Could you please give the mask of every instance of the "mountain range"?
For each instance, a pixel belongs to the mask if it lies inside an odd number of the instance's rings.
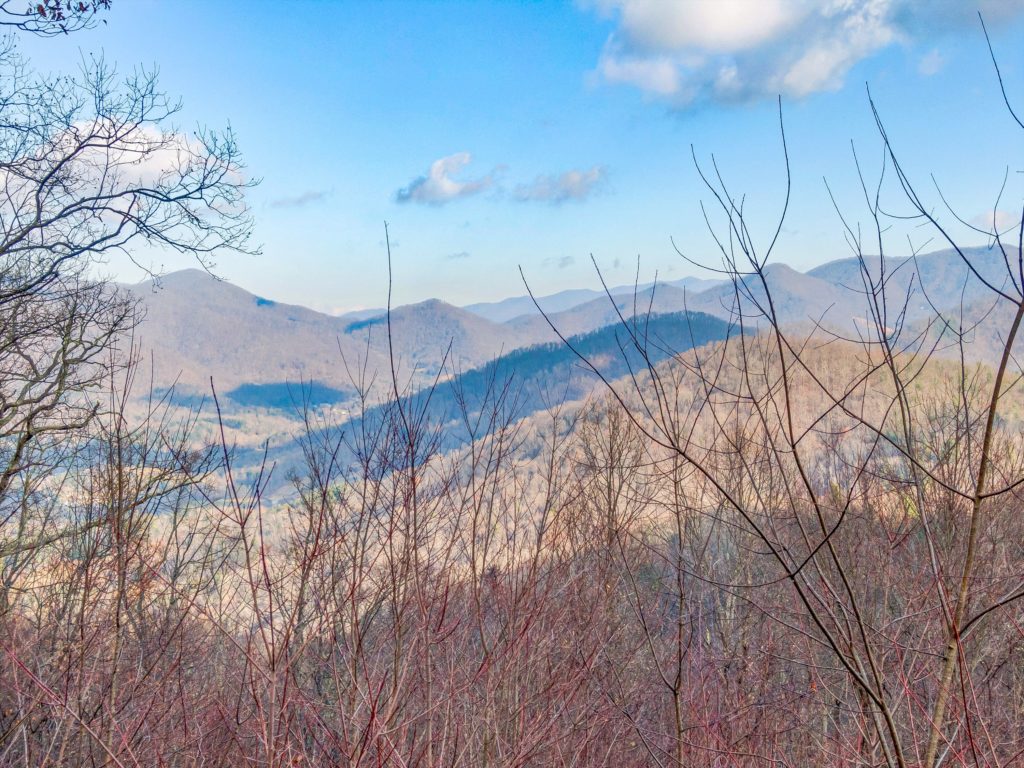
[[[219,392],[246,392],[251,399],[259,386],[270,392],[288,382],[314,382],[327,393],[353,394],[359,380],[383,396],[390,390],[391,343],[398,379],[414,388],[479,367],[513,351],[558,341],[551,324],[565,337],[589,333],[637,314],[696,312],[727,320],[736,317],[737,295],[744,315],[750,315],[756,304],[766,308],[764,289],[758,276],[745,277],[737,287],[731,282],[690,278],[672,283],[613,287],[607,294],[587,289],[565,291],[536,299],[547,315],[540,315],[530,296],[458,307],[435,299],[394,308],[389,317],[372,312],[333,316],[255,295],[200,270],[186,270],[125,288],[139,298],[145,314],[135,336],[144,356],[155,363],[154,380],[164,387],[174,380],[183,392],[208,393],[211,377]],[[906,325],[922,322],[935,307],[956,315],[963,306],[967,314],[983,312],[991,296],[979,278],[994,281],[1007,270],[998,250],[976,247],[967,253],[977,277],[954,251],[946,250],[887,264],[889,315],[903,314]],[[843,258],[801,273],[783,264],[770,264],[763,272],[779,322],[792,326],[819,324],[844,335],[855,335],[865,326],[867,311],[860,262]],[[865,261],[868,274],[878,274],[879,259]]]
[[[672,283],[613,287],[607,293],[576,289],[538,298],[542,315],[529,295],[460,308],[436,299],[393,308],[389,316],[372,310],[335,316],[257,296],[200,270],[187,270],[124,288],[138,298],[144,315],[133,337],[144,360],[153,360],[153,382],[160,392],[174,384],[174,405],[195,409],[215,385],[221,414],[204,407],[197,419],[197,438],[217,441],[223,433],[235,448],[240,473],[256,473],[266,457],[280,468],[267,492],[286,494],[287,471],[301,463],[302,410],[308,408],[347,429],[381,416],[393,398],[392,359],[403,403],[437,426],[444,449],[456,449],[468,441],[467,423],[494,405],[494,390],[508,394],[503,406],[522,419],[557,402],[583,402],[600,382],[560,340],[565,337],[610,379],[626,376],[643,362],[630,350],[625,324],[638,317],[651,340],[651,362],[734,333],[739,316],[746,331],[756,331],[758,308],[767,309],[765,283],[779,323],[798,330],[817,325],[849,338],[869,330],[864,274],[875,280],[882,262],[876,258],[862,263],[855,258],[832,261],[803,273],[778,263],[737,282],[689,279]],[[912,331],[924,327],[938,308],[953,326],[986,317],[993,300],[983,280],[1000,287],[1007,268],[999,251],[978,247],[966,252],[971,268],[952,250],[886,264],[886,325],[901,323]],[[1001,348],[990,328],[1006,326],[997,322],[977,325],[970,353],[980,360],[991,360]]]

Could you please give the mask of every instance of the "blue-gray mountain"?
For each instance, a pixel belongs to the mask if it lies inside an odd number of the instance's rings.
[[[279,404],[289,397],[280,387],[288,382],[313,381],[338,404],[353,393],[353,380],[363,380],[383,398],[391,387],[379,373],[389,370],[388,323],[371,311],[338,317],[256,296],[196,269],[166,275],[157,287],[151,281],[130,287],[144,305],[146,316],[137,334],[146,360],[152,351],[158,387],[176,380],[182,393],[208,393],[210,377],[221,392],[240,391],[247,404],[258,403],[261,392]],[[607,296],[590,290],[569,291],[538,299],[549,317],[539,315],[528,296],[459,308],[435,299],[394,309],[391,316],[391,338],[401,380],[421,387],[438,377],[476,368],[514,350],[557,341],[549,320],[566,336],[584,334],[618,322],[619,315],[701,312],[724,320],[736,316],[737,295],[731,283],[692,281],[678,283],[612,288],[613,304]],[[822,324],[844,334],[856,334],[866,328],[868,314],[857,260],[844,258],[801,273],[781,264],[770,265],[764,272],[780,322],[792,325]],[[985,312],[989,293],[956,253],[946,250],[907,260],[890,259],[887,268],[893,271],[888,288],[891,317],[896,317],[906,301],[905,323],[912,325],[923,320],[936,307],[957,316],[962,305],[969,317]],[[1000,282],[1005,270],[1002,255],[995,249],[974,248],[966,252],[979,275]],[[739,307],[749,316],[766,296],[759,280],[748,278],[740,292]],[[238,390],[251,385],[279,387],[261,390]],[[878,270],[878,259],[868,260],[869,270]]]

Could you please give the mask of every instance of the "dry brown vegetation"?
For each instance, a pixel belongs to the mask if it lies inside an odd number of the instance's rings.
[[[91,258],[144,237],[199,254],[245,246],[250,224],[241,196],[245,184],[230,135],[188,143],[153,129],[173,112],[145,75],[119,87],[104,69],[50,91],[12,76],[0,126],[0,318],[0,766],[804,766],[1010,766],[1024,762],[1024,456],[1019,368],[1013,355],[1024,310],[1022,243],[988,232],[1007,267],[1002,281],[986,285],[998,310],[981,316],[936,309],[931,322],[904,327],[907,292],[892,289],[881,187],[865,196],[871,227],[849,227],[871,325],[859,339],[785,325],[777,316],[765,272],[783,221],[760,249],[741,207],[717,175],[705,180],[722,213],[721,271],[732,287],[735,333],[728,340],[652,363],[643,315],[621,319],[625,353],[643,364],[583,407],[565,403],[528,422],[515,419],[515,387],[497,380],[480,402],[462,402],[465,427],[478,439],[448,454],[422,400],[406,399],[391,359],[392,402],[342,426],[309,411],[291,503],[273,507],[264,498],[268,471],[243,482],[226,438],[202,446],[193,414],[182,419],[160,398],[129,408],[139,368],[130,351],[133,303],[85,277]],[[887,172],[915,222],[928,227],[971,263],[946,224],[919,197],[879,121]],[[1000,342],[994,366],[971,363],[970,340],[980,328]],[[139,158],[171,163],[158,178],[138,176]],[[9,50],[0,65],[21,71]]]
[[[10,764],[625,765],[859,765],[886,761],[922,764],[941,687],[950,626],[945,614],[973,528],[979,564],[972,575],[940,743],[942,765],[973,764],[973,752],[1009,765],[1022,747],[1021,631],[1020,498],[1015,488],[1001,494],[980,526],[971,527],[970,490],[992,371],[981,368],[965,393],[955,364],[927,364],[909,401],[921,478],[899,450],[877,438],[896,424],[887,408],[895,399],[884,369],[875,371],[845,403],[856,416],[835,413],[830,391],[862,377],[870,361],[835,343],[801,358],[827,385],[819,388],[808,371],[792,378],[799,446],[789,446],[770,334],[701,349],[656,371],[672,399],[672,433],[650,439],[660,422],[607,398],[578,413],[551,414],[549,426],[501,421],[458,457],[435,455],[431,429],[397,407],[356,435],[309,429],[306,476],[297,481],[297,502],[285,509],[265,509],[257,487],[235,488],[229,472],[203,477],[210,457],[166,444],[169,425],[132,430],[118,418],[99,420],[88,467],[67,499],[68,530],[7,579],[5,593],[4,760]],[[1019,428],[1012,421],[996,433],[991,469],[1004,485],[1022,476]],[[693,384],[697,363],[720,371],[713,394]],[[539,459],[518,458],[522,440],[545,440]],[[337,464],[343,440],[363,458],[353,467]],[[742,390],[754,377],[753,360],[761,360],[763,389]],[[655,395],[649,378],[625,404]]]

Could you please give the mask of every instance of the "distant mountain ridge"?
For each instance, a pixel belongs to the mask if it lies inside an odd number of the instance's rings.
[[[537,314],[537,306],[529,295],[508,298],[495,302],[486,302],[467,305],[462,308],[493,321],[503,323],[526,316],[533,316]],[[545,313],[559,313],[579,306],[594,300],[607,299],[605,291],[590,289],[570,289],[553,294],[537,297],[536,302]],[[678,280],[661,283],[659,285],[687,289],[693,292],[703,291],[723,282],[719,280],[710,280],[694,277],[686,277]],[[643,283],[638,286],[630,285],[623,285],[610,288],[608,292],[613,296],[630,296],[637,290],[646,290],[652,287],[653,283]]]
[[[160,387],[176,380],[185,389],[208,393],[211,376],[217,388],[225,391],[248,385],[281,385],[287,382],[314,382],[332,392],[353,392],[352,379],[363,378],[380,386],[385,377],[372,375],[390,370],[387,323],[371,309],[337,317],[255,295],[199,270],[187,270],[163,276],[157,285],[150,281],[124,288],[139,298],[146,315],[135,336],[144,355],[155,360],[155,380]],[[450,370],[471,370],[514,350],[558,340],[548,323],[553,323],[563,336],[586,334],[635,314],[699,312],[726,320],[736,317],[736,292],[732,283],[689,278],[671,283],[639,286],[636,295],[628,285],[611,289],[614,305],[604,293],[587,289],[566,291],[537,299],[548,316],[540,316],[528,295],[460,308],[435,299],[392,309],[390,339],[401,378],[419,386],[444,373],[441,364],[447,361]],[[859,263],[854,259],[839,259],[801,273],[783,264],[771,264],[765,271],[775,313],[783,324],[806,325],[820,323],[845,335],[864,327],[867,315]],[[951,311],[960,305],[971,306],[986,298],[988,292],[955,252],[947,250],[886,264],[895,271],[887,284],[892,312],[902,308],[906,292],[911,292],[905,319],[910,324],[930,314],[932,305]],[[1001,254],[990,248],[972,248],[966,252],[979,275],[995,281],[1005,269]],[[758,278],[747,278],[741,286],[739,307],[747,318],[755,314],[755,303],[767,308],[764,290]],[[878,260],[867,259],[868,270],[877,272]]]
[[[655,365],[673,355],[725,338],[730,331],[728,322],[702,313],[676,313],[654,315],[630,322],[630,329],[614,324],[569,338],[570,348],[561,342],[541,344],[514,350],[474,369],[460,372],[437,385],[401,398],[401,404],[415,421],[435,427],[438,448],[445,453],[466,446],[492,428],[492,410],[504,415],[495,421],[517,422],[561,403],[576,403],[586,400],[600,384],[597,376],[578,359],[577,352],[591,362],[607,381],[643,371],[648,363]],[[274,462],[282,470],[270,487],[275,493],[286,487],[289,471],[300,468],[302,460],[301,440],[291,438],[271,447]],[[343,420],[338,428],[358,434],[365,430],[372,434],[396,407],[394,402],[379,404],[352,420]],[[631,344],[630,331],[642,340],[645,357]],[[262,453],[252,450],[246,457],[251,463],[262,458]],[[291,404],[294,409],[301,392],[293,390]],[[343,455],[338,460],[352,460],[354,456]]]
[[[124,287],[140,300],[145,316],[135,336],[146,358],[152,352],[156,367],[155,379],[162,385],[176,380],[185,388],[208,390],[211,375],[219,388],[229,389],[245,384],[313,380],[339,388],[351,388],[349,372],[381,370],[389,365],[387,329],[384,324],[327,315],[301,306],[285,304],[252,294],[199,270],[187,270],[163,276],[157,285],[151,281]],[[394,309],[391,318],[396,359],[402,375],[427,379],[436,374],[447,351],[455,361],[470,368],[509,348],[533,341],[519,338],[515,331],[435,299]]]

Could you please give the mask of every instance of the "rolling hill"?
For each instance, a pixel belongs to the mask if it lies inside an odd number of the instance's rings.
[[[187,270],[166,275],[156,284],[150,281],[126,288],[140,300],[145,315],[135,335],[144,357],[154,356],[156,382],[164,387],[176,379],[183,390],[208,391],[210,378],[224,391],[248,384],[272,384],[309,379],[348,392],[353,388],[345,366],[356,372],[363,364],[369,372],[388,368],[387,325],[383,318],[357,319],[336,317],[256,296],[199,270]],[[512,329],[435,299],[395,309],[391,317],[396,360],[401,376],[426,381],[436,375],[450,344],[452,361],[471,368],[509,349],[533,342]]]
[[[143,354],[154,359],[158,387],[178,380],[181,391],[207,393],[211,376],[221,392],[250,386],[240,397],[248,404],[282,402],[282,388],[289,382],[314,382],[327,400],[341,402],[354,393],[352,377],[375,381],[381,396],[388,394],[381,373],[390,371],[387,318],[371,310],[337,317],[260,297],[195,269],[165,275],[157,285],[150,281],[126,288],[140,300],[146,315],[135,336]],[[726,321],[734,315],[735,291],[733,284],[690,278],[662,285],[612,288],[613,305],[605,294],[576,289],[538,299],[549,318],[541,317],[528,296],[459,308],[435,299],[396,308],[391,313],[391,340],[401,383],[421,386],[440,376],[476,368],[514,350],[557,341],[548,320],[565,336],[579,336],[617,323],[620,315],[700,312]],[[776,313],[783,324],[806,327],[815,322],[844,335],[855,335],[864,328],[866,311],[859,262],[842,258],[801,273],[783,264],[771,264],[764,270]],[[908,294],[907,323],[920,322],[935,307],[955,312],[963,304],[977,314],[989,292],[955,252],[947,250],[887,264],[890,314],[901,310]],[[966,252],[978,273],[999,286],[1006,268],[998,251],[975,247]],[[746,316],[767,303],[760,279],[746,278],[740,304]],[[868,270],[877,270],[877,261],[867,260]]]

